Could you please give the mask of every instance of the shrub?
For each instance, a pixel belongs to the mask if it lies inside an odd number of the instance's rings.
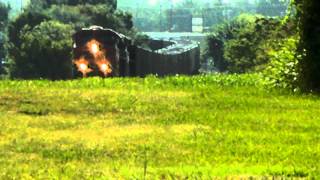
[[[257,15],[253,15],[243,14],[232,21],[224,24],[215,30],[207,39],[208,46],[207,53],[207,57],[212,57],[214,61],[216,68],[223,72],[225,71],[233,73],[238,73],[253,72],[262,70],[269,61],[267,54],[267,52],[270,48],[270,41],[274,40],[283,39],[296,32],[291,20],[290,19],[284,23],[278,18],[270,18]]]
[[[264,71],[265,80],[267,85],[273,87],[277,87],[295,89],[298,85],[299,75],[299,71],[298,64],[301,57],[297,55],[297,49],[298,37],[294,36],[287,39],[281,43],[279,47],[268,52],[269,57],[270,59],[270,63]]]
[[[9,15],[10,7],[1,2],[0,3],[0,74],[4,73],[4,72],[3,64],[2,63],[7,53],[5,46],[7,39],[6,34],[8,19]]]
[[[20,58],[15,59],[12,73],[13,77],[22,78],[46,78],[54,80],[72,78],[72,64],[71,60],[72,40],[73,29],[71,25],[66,25],[56,21],[46,21],[35,27],[30,31],[30,26],[25,26],[23,30],[26,33],[21,34],[22,45],[20,51],[16,52]]]
[[[16,18],[8,24],[8,36],[11,44],[10,51],[12,50],[14,52],[9,52],[13,57],[10,58],[18,58],[14,56],[17,50],[18,51],[22,43],[20,36],[21,36],[22,29],[23,29],[27,24],[30,30],[34,27],[38,25],[42,22],[46,21],[51,19],[43,13],[38,11],[26,10]]]

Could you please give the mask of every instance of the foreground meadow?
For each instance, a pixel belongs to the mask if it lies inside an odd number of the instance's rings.
[[[163,78],[149,77],[145,79],[135,78],[101,79],[97,78],[69,81],[53,82],[41,80],[37,81],[0,81],[0,179],[97,179],[121,178],[128,179],[185,179],[206,179],[230,177],[262,178],[275,177],[320,178],[320,98],[312,95],[299,95],[277,90],[267,90],[263,88],[257,75],[228,76],[224,75],[214,76],[176,77]]]

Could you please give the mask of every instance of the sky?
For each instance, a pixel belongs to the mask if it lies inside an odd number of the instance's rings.
[[[149,0],[148,4],[149,2],[149,5],[156,5],[160,2],[162,1],[159,0]],[[179,3],[183,0],[172,0],[172,3],[175,4]]]
[[[30,1],[28,0],[0,0],[0,2],[6,3],[7,5],[7,3],[10,4],[11,8],[12,8],[11,13],[15,14],[15,13],[19,12],[22,8],[21,9],[21,5],[24,6]]]

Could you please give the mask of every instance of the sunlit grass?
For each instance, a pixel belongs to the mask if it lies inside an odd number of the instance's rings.
[[[56,82],[44,81],[0,81],[0,179],[29,179],[96,178],[154,179],[171,178],[193,178],[204,179],[229,177],[244,178],[269,178],[276,177],[319,178],[320,172],[320,119],[319,98],[312,95],[297,95],[281,90],[265,90],[258,75],[217,75],[213,76],[179,77],[158,78],[152,76],[145,79],[136,78],[90,79]]]

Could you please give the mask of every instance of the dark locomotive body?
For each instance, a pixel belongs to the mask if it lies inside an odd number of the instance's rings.
[[[131,40],[125,36],[110,29],[104,29],[100,27],[91,27],[88,29],[83,29],[75,34],[73,37],[74,41],[74,47],[73,52],[75,60],[82,58],[86,59],[88,61],[88,65],[92,70],[90,76],[104,75],[100,71],[95,61],[95,55],[90,51],[90,47],[88,47],[88,42],[89,44],[91,40],[97,42],[96,46],[97,45],[100,52],[109,62],[113,71],[107,75],[112,77],[123,76],[130,76],[129,69],[129,61],[130,61],[128,48],[131,46]]]

